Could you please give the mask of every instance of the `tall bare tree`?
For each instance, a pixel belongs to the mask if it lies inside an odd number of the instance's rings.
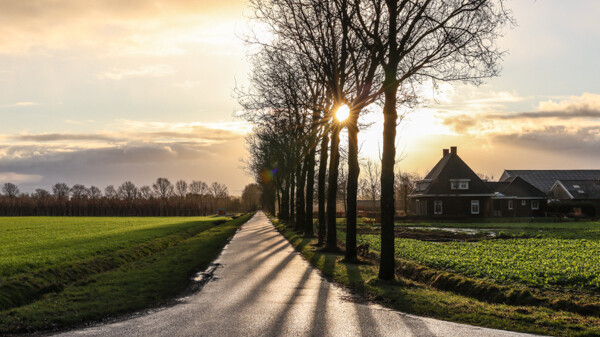
[[[2,192],[8,197],[16,197],[19,193],[20,192],[18,186],[13,183],[4,183],[2,187]]]
[[[64,183],[58,183],[52,186],[52,188],[54,196],[58,199],[68,199],[70,190],[69,186]]]
[[[126,181],[119,186],[117,191],[118,195],[121,199],[127,200],[131,200],[137,197],[138,195],[138,190],[134,183],[130,181]]]
[[[187,193],[188,189],[188,185],[186,181],[182,180],[178,180],[175,185],[175,190],[178,196],[181,198],[185,197]]]
[[[353,22],[355,31],[365,46],[379,51],[384,55],[380,59],[380,67],[385,75],[380,90],[384,96],[383,111],[384,123],[383,138],[381,188],[381,209],[382,213],[381,252],[379,276],[382,279],[393,279],[395,266],[394,249],[394,177],[396,128],[398,119],[398,105],[411,100],[415,88],[430,80],[435,83],[439,81],[460,81],[479,85],[485,77],[496,76],[499,72],[499,62],[503,53],[496,47],[495,42],[505,24],[511,20],[510,13],[505,9],[503,0],[417,0],[413,1],[379,0],[351,0],[356,12],[356,18]]]
[[[162,199],[167,199],[168,198],[173,194],[174,188],[170,181],[166,178],[162,177],[157,179],[155,183],[152,186],[152,187],[154,191],[157,196],[158,197]]]

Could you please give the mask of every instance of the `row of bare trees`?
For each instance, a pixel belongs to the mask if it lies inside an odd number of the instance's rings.
[[[239,90],[239,100],[245,110],[241,116],[254,124],[254,132],[248,139],[250,157],[248,167],[262,187],[264,208],[274,211],[277,203],[280,218],[309,236],[313,235],[312,209],[315,177],[317,182],[319,244],[332,251],[338,250],[336,230],[336,200],[340,161],[340,132],[346,128],[348,136],[345,179],[346,213],[346,237],[345,258],[347,262],[357,261],[356,238],[356,204],[359,188],[358,133],[362,127],[359,123],[360,116],[370,110],[383,114],[382,152],[380,169],[381,251],[379,278],[394,279],[394,240],[396,139],[399,111],[405,112],[424,102],[420,93],[426,85],[457,81],[479,84],[484,78],[497,75],[502,52],[497,49],[495,42],[505,24],[512,19],[500,0],[251,0],[254,33],[247,37],[253,66],[249,88]],[[338,118],[344,111],[350,115],[347,119]]]
[[[99,216],[192,216],[214,214],[218,208],[224,207],[232,211],[239,211],[243,210],[240,199],[229,197],[227,186],[217,182],[210,184],[200,181],[193,181],[188,184],[185,180],[180,180],[173,184],[166,178],[159,178],[150,186],[144,186],[138,187],[129,180],[118,186],[109,185],[104,189],[104,193],[96,186],[87,187],[78,183],[70,187],[64,183],[58,183],[52,186],[51,192],[44,189],[38,188],[31,194],[21,193],[18,186],[12,183],[4,183],[1,188],[2,196],[0,200],[0,215],[12,215],[17,216],[32,215]]]

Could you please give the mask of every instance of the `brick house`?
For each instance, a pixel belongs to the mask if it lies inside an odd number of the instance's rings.
[[[447,218],[479,218],[496,216],[509,217],[524,217],[544,215],[547,205],[546,194],[520,177],[513,177],[502,182],[491,182],[483,181],[457,154],[457,147],[443,150],[443,156],[424,179],[418,182],[416,188],[410,195],[415,213],[421,216]]]

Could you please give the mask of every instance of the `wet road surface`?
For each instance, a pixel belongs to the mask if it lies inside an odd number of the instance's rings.
[[[525,336],[528,335],[459,324],[405,314],[384,308],[379,305],[356,303],[346,291],[328,282],[298,254],[282,235],[278,233],[263,213],[259,212],[242,227],[215,262],[221,265],[214,270],[214,278],[205,285],[201,291],[181,300],[179,304],[128,320],[64,333],[59,336],[254,336]]]

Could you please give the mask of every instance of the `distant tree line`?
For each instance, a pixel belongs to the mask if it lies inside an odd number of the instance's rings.
[[[246,200],[230,196],[226,185],[216,182],[210,184],[197,180],[188,183],[183,180],[179,180],[173,184],[166,178],[159,178],[150,186],[146,185],[139,187],[129,180],[118,186],[109,185],[102,191],[96,186],[87,187],[81,184],[76,184],[70,187],[64,183],[55,183],[50,191],[38,187],[33,193],[21,193],[19,187],[13,183],[4,183],[1,188],[0,205],[0,216],[197,216],[215,214],[219,208],[224,208],[229,212],[238,212],[256,209],[257,202],[252,203],[252,198],[258,201],[260,191],[256,185],[254,189],[247,186]]]

